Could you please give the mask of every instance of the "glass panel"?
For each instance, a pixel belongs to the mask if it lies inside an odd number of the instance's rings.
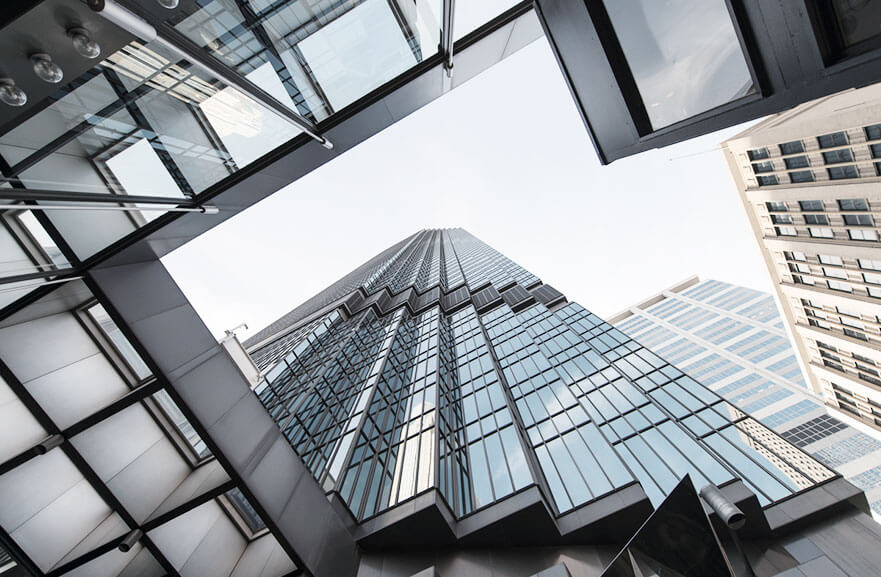
[[[605,5],[639,90],[653,128],[658,129],[688,118],[754,92],[754,84],[725,2],[721,0],[672,0],[665,2],[650,0],[604,0]]]
[[[266,526],[262,519],[240,490],[236,488],[229,491],[225,494],[242,520],[246,525],[252,534],[256,533],[264,529]]]
[[[152,397],[159,405],[164,413],[172,422],[193,450],[199,460],[209,457],[212,453],[177,405],[165,390],[161,390],[152,396]]]
[[[308,119],[320,121],[437,52],[440,35],[440,1],[332,0],[271,2],[267,0],[253,0],[244,7],[233,0],[213,0],[182,9],[183,16],[173,23],[178,30]]]

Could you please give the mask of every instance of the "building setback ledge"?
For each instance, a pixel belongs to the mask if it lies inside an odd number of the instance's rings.
[[[382,550],[402,547],[441,548],[452,546],[461,547],[481,547],[534,546],[594,543],[618,543],[628,540],[654,509],[643,490],[636,482],[556,518],[536,486],[532,486],[457,521],[437,490],[431,490],[362,523],[354,529],[354,536],[359,545],[366,550]]]

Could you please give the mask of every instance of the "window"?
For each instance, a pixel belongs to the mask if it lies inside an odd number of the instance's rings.
[[[699,3],[687,2],[666,3],[647,0],[624,2],[617,0],[603,0],[613,30],[632,74],[651,124],[655,130],[689,118],[755,92],[747,61],[739,42],[727,3],[723,0],[705,0]],[[487,2],[465,2],[463,4],[483,4]],[[725,56],[708,59],[709,54]],[[704,34],[693,34],[694,30],[703,30]]]
[[[139,381],[152,376],[151,371],[100,303],[96,303],[86,309],[86,312],[95,324],[99,327],[101,332],[112,345],[116,352],[124,359],[125,363],[134,373]]]
[[[853,338],[860,339],[858,340],[868,341],[867,337],[864,333],[847,328],[843,329],[844,334]]]
[[[869,229],[848,229],[848,233],[851,240],[877,241],[877,234],[875,230]]]
[[[827,168],[828,177],[832,180],[840,180],[845,179],[858,178],[859,174],[855,165],[845,165],[841,166],[834,166]]]
[[[768,149],[763,147],[764,148],[752,149],[747,152],[749,159],[752,161],[760,160],[769,158],[769,154]]]
[[[766,203],[766,207],[769,212],[785,212],[789,210],[785,202],[780,202],[772,201]]]
[[[773,224],[792,224],[791,216],[785,215],[771,214],[771,219]]]
[[[805,264],[801,263],[790,263],[789,268],[791,272],[796,272],[806,274],[812,274],[809,266]]]
[[[777,236],[797,236],[797,232],[794,226],[780,226],[775,228]]]
[[[832,229],[827,227],[810,227],[809,230],[810,236],[816,238],[833,238],[834,236]]]
[[[873,287],[866,287],[867,293],[870,297],[877,298],[881,298],[881,288]]]
[[[836,305],[836,312],[845,315],[856,318],[861,318],[861,316],[858,312],[846,309]],[[858,328],[864,328],[860,324]]]
[[[775,185],[779,184],[778,179],[776,175],[758,175],[757,179],[759,186],[764,186]]]
[[[874,144],[870,145],[871,156],[874,158],[881,158],[881,144]]]
[[[853,156],[850,149],[840,149],[822,153],[825,164],[834,164],[848,162],[853,162]]]
[[[820,254],[818,257],[819,261],[823,264],[838,266],[843,266],[843,262],[841,258],[837,256],[831,255],[827,255]]]
[[[834,147],[845,146],[849,143],[845,132],[839,132],[823,135],[817,137],[818,144],[821,149],[833,148]]]
[[[876,171],[876,175],[879,176],[881,176],[881,162],[875,162],[874,165]]]
[[[863,273],[863,278],[865,283],[870,284],[881,285],[881,275],[877,274],[869,273]]]
[[[814,182],[814,177],[813,172],[809,170],[790,172],[788,174],[791,183],[799,183]]]
[[[799,206],[802,211],[824,211],[824,204],[822,200],[808,200],[806,201],[799,201]]]
[[[802,153],[804,152],[804,146],[801,140],[796,140],[785,143],[779,144],[779,148],[782,155],[786,155]]]
[[[863,356],[857,353],[852,353],[852,355],[855,360],[870,364],[874,366],[876,364],[873,360]]]
[[[773,164],[769,161],[764,161],[766,162],[754,163],[752,164],[752,168],[755,174],[762,173],[773,172],[774,170]]]
[[[864,199],[841,199],[837,201],[839,206],[840,210],[845,211],[868,211],[868,202]]]
[[[802,277],[797,275],[793,275],[793,281],[797,284],[802,284],[812,286],[816,285],[813,279],[809,277]]]
[[[845,214],[843,218],[846,225],[855,226],[874,226],[873,221],[871,216],[867,214],[861,214],[857,215]]]
[[[845,282],[841,282],[836,280],[828,280],[827,285],[830,289],[843,292],[852,293],[852,288],[850,284]]]
[[[817,346],[821,348],[836,352],[838,351],[836,347],[832,346],[820,341],[816,341]]]
[[[804,253],[795,251],[788,251],[784,253],[786,260],[801,261],[806,261],[806,257]]]
[[[848,278],[846,273],[844,270],[836,268],[828,268],[824,267],[823,269],[824,275],[828,277],[841,279],[846,280]]]
[[[866,139],[870,141],[875,140],[881,140],[881,124],[875,124],[864,128]]]
[[[865,259],[859,258],[858,261],[859,267],[863,269],[881,271],[881,261],[877,260]]]
[[[829,223],[828,219],[825,215],[805,214],[804,219],[805,223],[811,225],[828,225]]]

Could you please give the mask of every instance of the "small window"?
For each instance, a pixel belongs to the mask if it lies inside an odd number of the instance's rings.
[[[827,168],[828,177],[832,180],[837,180],[858,178],[859,174],[855,165],[844,165],[842,166],[834,166]]]
[[[863,269],[870,270],[881,271],[881,260],[864,259],[860,258],[858,261],[859,267]]]
[[[771,214],[771,219],[773,224],[792,224],[792,220],[790,215]]]
[[[839,199],[838,203],[840,210],[845,211],[868,211],[868,202],[864,199]]]
[[[827,285],[830,289],[842,292],[852,293],[852,286],[848,283],[835,280],[828,280]]]
[[[790,172],[788,174],[791,183],[799,183],[814,182],[814,177],[813,172],[809,170]]]
[[[790,263],[789,266],[790,271],[793,272],[805,274],[812,274],[809,266],[805,264],[801,263]]]
[[[787,260],[796,261],[802,261],[802,262],[806,261],[806,257],[804,253],[796,251],[787,251],[783,253]]]
[[[864,282],[868,284],[881,285],[881,275],[872,273],[863,273]]]
[[[878,240],[876,231],[871,229],[848,229],[848,233],[851,240],[874,241]]]
[[[843,262],[841,258],[837,256],[831,255],[825,255],[821,254],[817,256],[819,260],[822,264],[838,266],[843,266]]]
[[[866,287],[867,293],[870,297],[879,298],[881,298],[881,288],[871,287]]]
[[[820,341],[816,341],[817,346],[821,348],[829,350],[834,352],[838,352],[837,348],[833,346]]]
[[[787,169],[795,169],[808,167],[810,164],[807,156],[798,156],[784,159],[784,162]]]
[[[803,218],[806,224],[813,225],[828,225],[829,223],[828,218],[823,214],[805,214]]]
[[[764,186],[775,185],[779,184],[778,179],[776,175],[758,175],[757,178],[759,186]]]
[[[850,149],[840,149],[823,153],[824,164],[835,164],[853,161],[853,156]]]
[[[871,144],[870,146],[871,156],[874,158],[881,158],[881,144]]]
[[[774,170],[773,164],[769,161],[764,161],[766,162],[754,163],[752,164],[752,168],[755,174],[773,172]]]
[[[876,176],[881,176],[881,162],[874,162],[875,172],[876,170]]]
[[[834,235],[832,229],[827,227],[810,227],[809,232],[810,236],[816,238],[834,238]]]
[[[100,329],[104,336],[112,343],[113,347],[123,358],[128,366],[135,374],[140,381],[153,375],[143,360],[100,303],[96,303],[86,309],[88,315]]]
[[[824,211],[824,205],[823,201],[819,200],[809,200],[807,201],[799,201],[799,206],[802,211]]]
[[[867,337],[864,333],[847,328],[843,329],[844,334],[853,338],[860,339],[858,340],[868,341]]]
[[[794,226],[780,226],[775,228],[778,236],[797,236],[797,232]]]
[[[866,139],[870,141],[877,140],[881,140],[881,124],[877,124],[865,127],[865,131]]]
[[[772,201],[766,203],[767,210],[770,212],[785,212],[789,210],[785,202],[778,202]]]
[[[802,277],[797,275],[793,275],[793,281],[797,284],[801,284],[813,286],[815,284],[814,280],[810,277]]]
[[[867,214],[844,214],[843,218],[846,225],[855,226],[874,226],[873,221],[871,216]]]
[[[817,137],[819,148],[824,149],[842,146],[845,146],[849,143],[845,132],[843,132],[838,132],[824,135]]]
[[[801,140],[796,140],[785,143],[779,144],[779,148],[782,155],[786,155],[802,153],[805,151],[804,146]]]
[[[769,158],[769,154],[768,149],[763,147],[764,148],[752,149],[747,152],[749,159],[752,161],[760,160]]]
[[[876,365],[875,361],[872,360],[857,353],[852,353],[853,358],[858,361],[872,365]]]
[[[842,269],[836,268],[831,268],[823,267],[823,272],[826,277],[835,278],[843,280],[848,280],[847,272]]]
[[[861,316],[858,312],[837,306],[836,307],[836,312],[850,317],[857,318],[861,318]],[[857,325],[861,328],[862,328],[862,325]],[[855,325],[850,325],[853,326]]]

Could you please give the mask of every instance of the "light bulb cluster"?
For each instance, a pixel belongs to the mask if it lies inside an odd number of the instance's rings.
[[[48,53],[36,52],[29,55],[33,71],[36,76],[47,83],[54,84],[60,83],[64,77],[64,71],[52,58]],[[86,29],[81,27],[73,27],[67,30],[67,35],[70,39],[75,51],[86,59],[96,59],[101,53],[101,48]],[[16,107],[24,106],[27,102],[27,94],[18,86],[12,78],[0,78],[0,101],[9,106]]]

